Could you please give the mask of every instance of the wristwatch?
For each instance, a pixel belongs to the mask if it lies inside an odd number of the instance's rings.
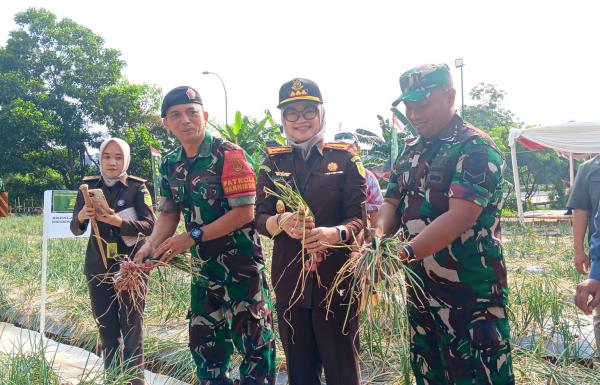
[[[406,254],[406,258],[408,262],[411,262],[415,260],[416,258],[414,250],[411,245],[407,243],[408,244],[403,245],[402,247]]]
[[[201,227],[200,226],[196,226],[189,232],[190,236],[194,241],[197,244],[195,245],[200,245],[202,242],[203,231]]]
[[[341,225],[337,226],[336,227],[336,228],[338,231],[340,242],[342,242],[342,243],[347,241],[347,231],[345,226]]]

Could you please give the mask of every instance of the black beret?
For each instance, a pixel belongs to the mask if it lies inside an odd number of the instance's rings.
[[[166,94],[163,100],[161,108],[161,117],[165,119],[167,111],[171,106],[192,103],[203,105],[200,95],[194,88],[187,86],[180,86],[173,89]]]

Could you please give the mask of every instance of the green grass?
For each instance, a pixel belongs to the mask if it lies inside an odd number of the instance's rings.
[[[530,336],[530,345],[522,348],[514,345],[514,365],[518,384],[600,384],[599,360],[590,363],[597,368],[589,368],[590,362],[582,362],[577,347],[578,326],[590,321],[576,310],[570,299],[574,293],[574,286],[583,279],[572,267],[570,226],[545,224],[523,227],[513,223],[505,227],[504,245],[509,277],[510,294],[509,315],[514,341]],[[158,275],[153,272],[146,309],[146,355],[154,369],[193,384],[193,366],[187,346],[187,324],[185,317],[189,304],[189,276],[172,269],[162,269],[162,288],[157,283]],[[30,327],[35,329],[39,302],[39,282],[41,243],[41,217],[23,217],[0,218],[0,312],[3,318],[14,321],[22,313],[31,314]],[[48,274],[48,317],[68,326],[64,331],[70,342],[92,350],[95,346],[97,333],[91,314],[83,270],[83,260],[87,240],[82,239],[50,240]],[[403,313],[393,319],[383,320],[381,327],[361,328],[361,361],[364,383],[410,384],[409,348],[406,336],[407,322]],[[0,358],[0,382],[19,385],[31,382],[6,382],[1,373],[8,373],[10,368],[36,364],[43,372],[45,365],[38,357],[27,356],[5,357]],[[550,338],[560,338],[566,347],[560,355],[552,356],[545,346]],[[272,243],[265,239],[264,248],[269,267]],[[531,264],[545,269],[545,274],[529,273],[527,269]],[[281,367],[285,367],[282,351],[278,343],[278,357]],[[34,383],[53,384],[51,375],[47,373],[45,382]]]
[[[58,377],[51,368],[51,366],[41,354],[20,354],[9,355],[0,354],[0,383],[5,384],[23,385],[27,384],[60,385],[60,381]]]
[[[16,352],[9,354],[0,353],[0,384],[7,385],[65,385],[53,369],[53,357],[49,361],[43,353],[43,349],[39,347],[31,352]],[[95,385],[99,384],[110,385],[127,385],[132,378],[130,373],[118,373],[113,370],[108,370],[100,374],[94,373],[84,373],[79,383],[81,385]]]

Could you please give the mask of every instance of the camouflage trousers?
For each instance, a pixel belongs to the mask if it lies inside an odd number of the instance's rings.
[[[232,384],[231,373],[231,357],[235,348],[243,357],[240,367],[241,385],[262,385],[275,383],[275,345],[273,329],[272,303],[269,296],[267,282],[263,272],[238,281],[222,284],[211,282],[204,284],[192,284],[191,293],[191,307],[189,329],[189,344],[193,358],[197,366],[197,375],[202,384],[227,385]]]
[[[487,385],[506,385],[515,383],[512,366],[511,351],[509,341],[509,326],[504,307],[492,307],[474,310],[468,310],[457,308],[418,306],[409,305],[410,340],[411,344],[411,365],[418,385],[432,385],[449,384],[464,385],[468,384]]]

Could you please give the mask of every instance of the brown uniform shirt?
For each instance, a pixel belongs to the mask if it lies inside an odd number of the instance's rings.
[[[150,236],[154,225],[155,219],[151,206],[152,202],[144,180],[136,177],[129,176],[124,184],[120,181],[110,188],[103,183],[102,177],[85,177],[83,183],[87,183],[90,189],[102,189],[108,204],[116,213],[129,208],[135,208],[138,220],[123,220],[123,226],[119,228],[97,220],[100,235],[107,243],[116,243],[118,253],[128,255],[134,252],[134,247],[129,247],[122,241],[121,236],[137,236],[139,232],[146,236]],[[84,269],[85,275],[95,275],[107,272],[103,264],[95,237],[90,236],[87,247]],[[70,227],[73,235],[81,235],[86,231],[89,221],[80,222],[77,216],[84,204],[82,193],[78,192]],[[114,259],[107,259],[109,269],[118,262]],[[144,243],[139,242],[135,251]]]
[[[266,220],[276,213],[276,198],[266,196],[264,189],[265,185],[275,191],[274,180],[283,180],[295,186],[309,206],[315,217],[316,227],[330,227],[344,224],[349,232],[349,244],[354,240],[353,234],[358,234],[362,228],[361,213],[361,204],[366,198],[366,185],[363,167],[359,157],[352,153],[346,145],[338,143],[326,144],[322,155],[315,146],[306,162],[298,151],[286,146],[268,148],[269,155],[260,169],[257,190],[256,219],[257,230],[262,234],[271,237],[266,228]],[[320,286],[314,273],[309,273],[309,278],[304,292],[296,303],[296,294],[292,297],[302,268],[300,255],[301,249],[301,242],[290,237],[283,231],[274,238],[271,278],[276,295],[277,305],[282,306],[295,302],[296,306],[309,308],[321,305],[336,274],[349,257],[350,250],[346,248],[331,248],[327,250],[327,258],[319,265],[317,272],[320,278]],[[333,299],[337,302],[342,301],[344,293],[337,293]]]

